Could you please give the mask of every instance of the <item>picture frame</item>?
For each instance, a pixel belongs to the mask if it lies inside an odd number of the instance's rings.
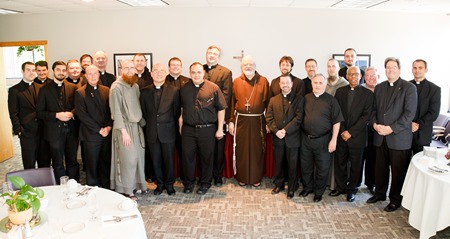
[[[357,57],[355,65],[359,67],[360,67],[360,69],[365,71],[368,66],[371,66],[371,55],[369,54],[358,54]],[[337,60],[339,63],[340,68],[342,68],[346,67],[346,65],[344,61],[344,54],[332,54],[332,58]]]
[[[127,60],[132,60],[134,56],[135,55],[139,53],[115,53],[114,55],[113,53],[114,67],[114,74],[116,77],[120,77],[122,74],[121,68],[122,69],[121,65],[122,61]],[[152,62],[152,53],[141,53],[139,54],[143,54],[147,60],[147,67],[150,71],[151,70]]]

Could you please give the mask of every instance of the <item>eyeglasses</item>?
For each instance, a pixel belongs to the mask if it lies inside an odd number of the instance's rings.
[[[153,70],[152,72],[156,74],[165,74],[166,73],[165,70]]]
[[[130,71],[135,69],[135,67],[125,67],[121,69],[124,71]]]
[[[349,73],[348,75],[351,77],[356,77],[360,75],[360,73]]]

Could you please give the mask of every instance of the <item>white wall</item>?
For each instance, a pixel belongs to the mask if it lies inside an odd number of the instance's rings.
[[[279,75],[278,60],[283,55],[291,55],[295,61],[293,74],[300,77],[305,77],[303,66],[305,59],[312,57],[319,61],[319,72],[326,73],[326,61],[334,53],[342,53],[348,47],[354,47],[360,54],[372,54],[372,65],[378,67],[384,80],[383,60],[389,56],[396,56],[402,60],[402,78],[412,79],[411,62],[419,57],[429,62],[429,71],[427,78],[441,86],[442,90],[442,111],[446,111],[450,84],[448,70],[450,63],[450,17],[438,14],[419,14],[367,11],[270,8],[151,8],[144,10],[117,11],[38,15],[0,16],[0,41],[48,40],[49,62],[77,58],[84,53],[93,53],[100,49],[107,51],[110,60],[109,71],[113,72],[113,53],[142,52],[153,52],[153,62],[167,62],[170,57],[179,56],[184,62],[184,74],[188,75],[187,67],[194,61],[204,62],[206,47],[215,43],[223,48],[221,63],[231,69],[235,78],[240,73],[238,61],[233,59],[242,49],[256,59],[258,72],[270,79]]]

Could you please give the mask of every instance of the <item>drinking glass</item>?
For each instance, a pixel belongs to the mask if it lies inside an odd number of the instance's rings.
[[[95,221],[98,219],[98,215],[99,206],[96,194],[95,193],[91,193],[88,198],[88,211],[89,211],[91,215],[89,220],[91,221]]]
[[[61,176],[60,179],[60,191],[62,192],[63,196],[63,200],[64,202],[68,200],[68,187],[67,183],[69,179],[69,177],[67,176]]]
[[[9,192],[9,193],[13,192],[13,190],[12,183],[8,181],[7,181],[3,183],[2,188],[3,192],[2,190],[3,193]]]

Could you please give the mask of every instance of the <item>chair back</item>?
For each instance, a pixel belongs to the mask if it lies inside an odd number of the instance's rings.
[[[433,126],[437,126],[445,128],[447,125],[450,117],[444,114],[439,114],[438,118],[433,122]]]
[[[8,177],[13,176],[18,176],[23,178],[26,184],[30,184],[29,185],[34,187],[47,186],[56,185],[56,182],[52,168],[35,168],[33,169],[28,169],[10,172],[9,171],[6,175],[6,181],[9,181]],[[17,191],[17,189],[13,184],[13,189]]]

